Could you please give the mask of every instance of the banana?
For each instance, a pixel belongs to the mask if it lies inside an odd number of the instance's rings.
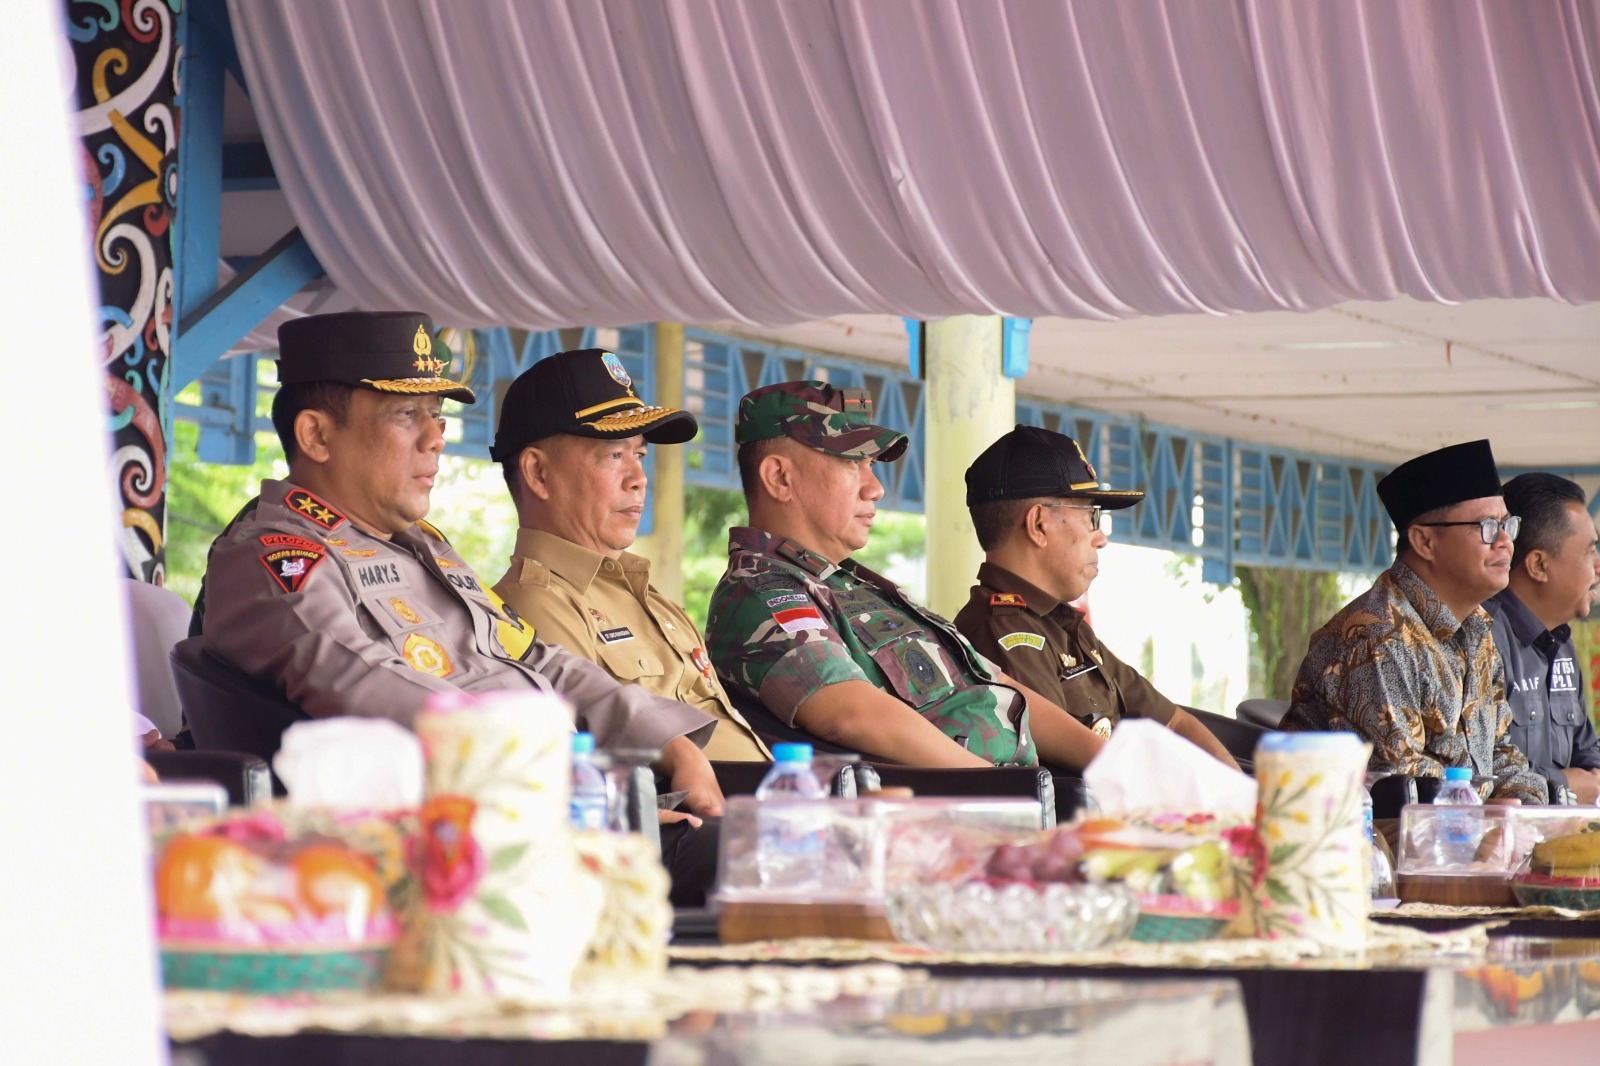
[[[1535,872],[1560,876],[1590,876],[1591,868],[1600,868],[1600,832],[1586,831],[1552,838],[1534,845],[1530,866]]]

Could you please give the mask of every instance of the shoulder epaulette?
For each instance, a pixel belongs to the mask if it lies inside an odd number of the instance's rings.
[[[448,538],[434,525],[423,519],[419,519],[416,524],[419,529],[426,534],[447,544],[449,544]]]

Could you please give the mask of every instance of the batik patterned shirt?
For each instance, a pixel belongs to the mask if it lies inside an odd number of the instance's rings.
[[[1480,606],[1460,621],[1417,574],[1399,561],[1313,635],[1295,683],[1285,730],[1352,730],[1372,743],[1371,771],[1440,778],[1446,767],[1463,766],[1495,779],[1494,795],[1542,804],[1547,801],[1546,783],[1511,742],[1512,711],[1505,698],[1504,668],[1492,641],[1489,617]]]

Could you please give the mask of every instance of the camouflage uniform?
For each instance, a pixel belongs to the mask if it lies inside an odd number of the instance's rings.
[[[749,527],[730,531],[730,565],[712,595],[707,630],[710,658],[727,687],[759,699],[774,715],[792,724],[799,706],[820,688],[848,681],[863,681],[903,700],[963,747],[997,765],[1036,765],[1024,698],[1016,689],[997,683],[998,671],[943,619],[916,605],[895,584],[849,559],[837,565],[799,544]],[[786,437],[845,459],[891,461],[905,452],[905,435],[872,424],[872,400],[865,390],[838,389],[819,382],[791,382],[754,391],[741,401],[735,439],[742,443]]]

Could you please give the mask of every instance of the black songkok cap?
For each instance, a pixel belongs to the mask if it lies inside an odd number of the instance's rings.
[[[1019,425],[985,449],[965,473],[968,507],[987,502],[1045,497],[1084,498],[1109,511],[1133,506],[1144,498],[1143,491],[1101,489],[1096,472],[1075,440],[1065,435],[1032,426]]]
[[[1489,440],[1482,439],[1453,445],[1410,459],[1397,467],[1377,484],[1377,492],[1397,530],[1403,533],[1415,518],[1429,511],[1464,501],[1501,495],[1501,484]]]
[[[347,312],[308,316],[284,322],[278,329],[279,354],[278,373],[280,384],[334,382],[377,391],[402,394],[435,394],[470,404],[476,399],[468,386],[443,376],[451,362],[449,349],[434,340],[432,320],[420,312]]]
[[[595,348],[562,352],[541,360],[520,375],[509,387],[502,402],[500,420],[490,458],[497,462],[511,462],[528,445],[559,433],[599,439],[623,439],[640,434],[651,444],[683,444],[698,433],[697,419],[687,411],[649,405],[634,392],[633,381],[619,358],[611,351]]]

